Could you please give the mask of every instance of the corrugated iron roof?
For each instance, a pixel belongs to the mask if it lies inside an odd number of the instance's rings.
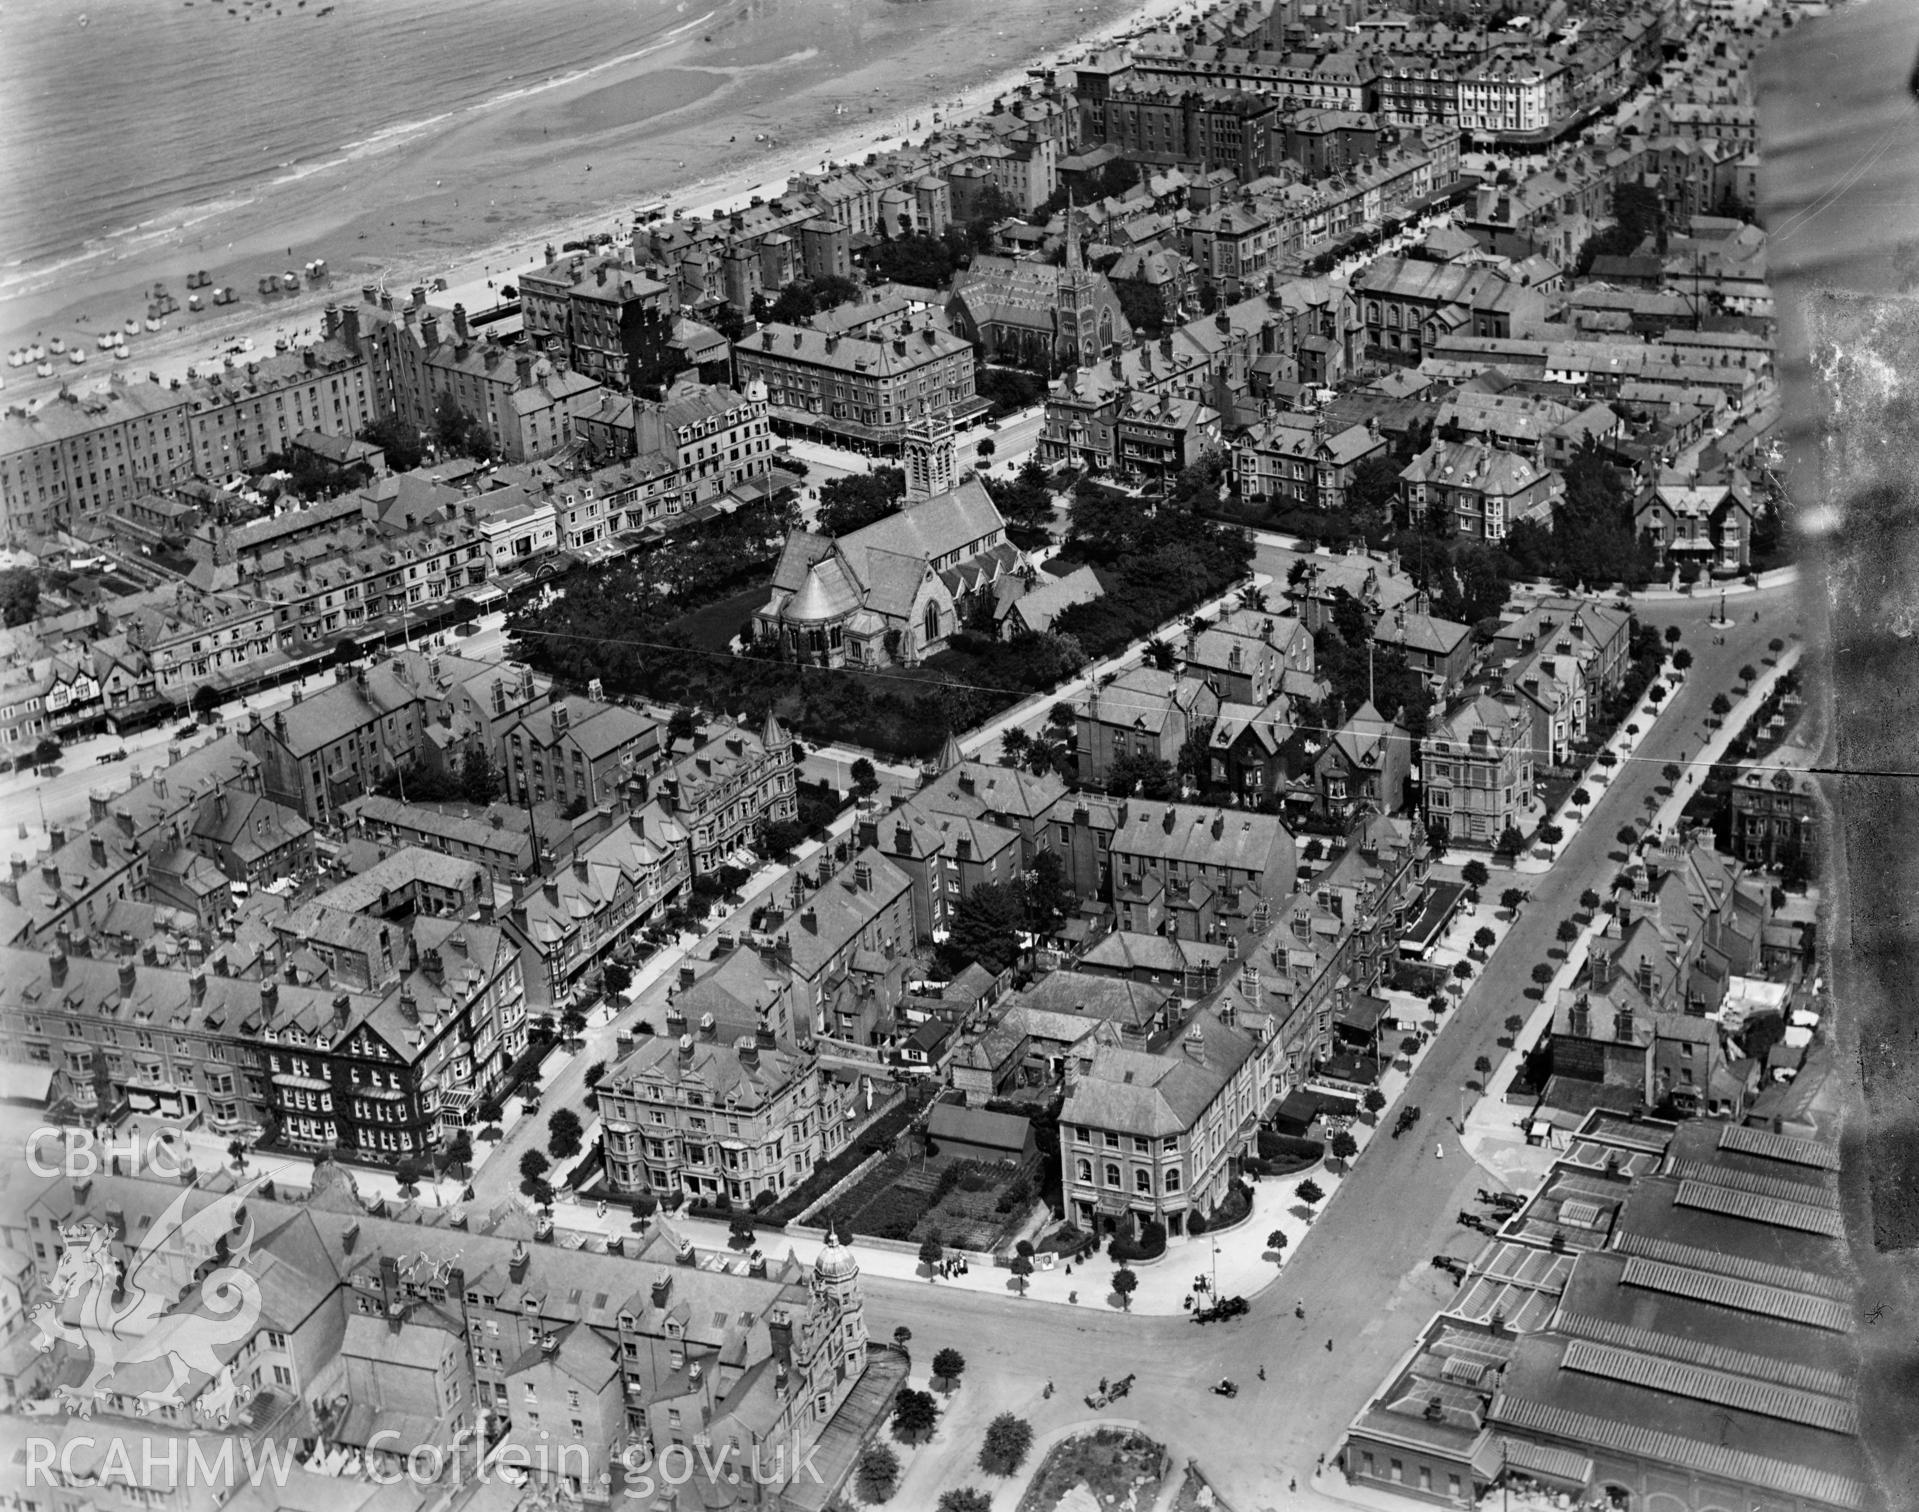
[[[1837,1170],[1839,1166],[1837,1149],[1821,1141],[1773,1133],[1731,1124],[1721,1131],[1718,1148],[1829,1170]]]
[[[1714,1183],[1689,1179],[1680,1182],[1674,1204],[1779,1227],[1814,1233],[1837,1239],[1843,1235],[1843,1219],[1837,1211],[1794,1201],[1785,1201]]]
[[[1640,1257],[1629,1259],[1621,1278],[1623,1285],[1642,1287],[1747,1312],[1844,1333],[1853,1331],[1855,1311],[1847,1304],[1711,1272]]]
[[[1837,1189],[1823,1178],[1808,1180],[1766,1176],[1731,1169],[1710,1161],[1680,1159],[1672,1162],[1666,1173],[1684,1179],[1695,1179],[1785,1201],[1835,1209],[1839,1206]]]
[[[1859,1413],[1853,1402],[1686,1362],[1591,1341],[1575,1340],[1568,1342],[1562,1360],[1562,1368],[1813,1427],[1855,1436],[1859,1430]]]
[[[1628,1253],[1705,1270],[1842,1301],[1848,1300],[1852,1292],[1851,1284],[1843,1278],[1747,1258],[1629,1231],[1617,1235],[1616,1247]]]
[[[1493,1403],[1492,1420],[1511,1426],[1666,1463],[1774,1491],[1817,1499],[1839,1507],[1856,1508],[1864,1502],[1863,1486],[1851,1477],[1716,1445],[1637,1424],[1622,1423],[1524,1398],[1501,1396]]]
[[[1697,1340],[1561,1309],[1550,1324],[1555,1331],[1647,1353],[1685,1360],[1826,1395],[1851,1400],[1856,1394],[1852,1383],[1840,1372]]]

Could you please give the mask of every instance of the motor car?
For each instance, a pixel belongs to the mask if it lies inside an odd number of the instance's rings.
[[[129,754],[125,748],[121,748],[101,753],[97,759],[98,764],[107,764],[127,760]]]

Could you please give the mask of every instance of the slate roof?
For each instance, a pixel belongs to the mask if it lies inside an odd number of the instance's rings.
[[[1194,1126],[1257,1047],[1254,1036],[1226,1026],[1215,1014],[1202,1008],[1177,1038],[1158,1054],[1110,1043],[1100,1044],[1066,1100],[1060,1122],[1151,1137],[1178,1135]]]

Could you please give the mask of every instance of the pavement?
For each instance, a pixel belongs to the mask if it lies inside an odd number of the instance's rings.
[[[1089,692],[1097,679],[1123,670],[1144,659],[1150,642],[1169,631],[1164,625],[1086,668],[1056,688],[1036,693],[959,738],[960,749],[969,758],[995,762],[1001,755],[1000,739],[1016,725],[1035,733],[1043,726],[1054,705]],[[1271,577],[1255,572],[1212,600],[1198,606],[1181,618],[1214,618],[1247,591],[1270,587]]]
[[[1487,1080],[1487,1095],[1472,1107],[1463,1139],[1471,1156],[1485,1168],[1506,1178],[1523,1171],[1542,1176],[1558,1153],[1554,1149],[1527,1145],[1523,1130],[1526,1113],[1515,1115],[1503,1098],[1522,1067],[1526,1051],[1550,1029],[1555,1001],[1561,992],[1571,986],[1584,968],[1592,943],[1608,920],[1606,913],[1596,911],[1570,946],[1553,979],[1527,1017],[1528,1022]],[[1677,827],[1685,806],[1734,738],[1763,703],[1779,679],[1800,662],[1802,647],[1793,645],[1756,679],[1683,768],[1677,784],[1641,827],[1642,834],[1668,833]]]

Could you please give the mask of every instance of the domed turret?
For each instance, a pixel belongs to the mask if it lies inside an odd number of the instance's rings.
[[[837,1284],[856,1280],[859,1275],[859,1266],[851,1251],[839,1243],[836,1235],[829,1232],[826,1242],[815,1262],[814,1273],[817,1281],[828,1284]]]

